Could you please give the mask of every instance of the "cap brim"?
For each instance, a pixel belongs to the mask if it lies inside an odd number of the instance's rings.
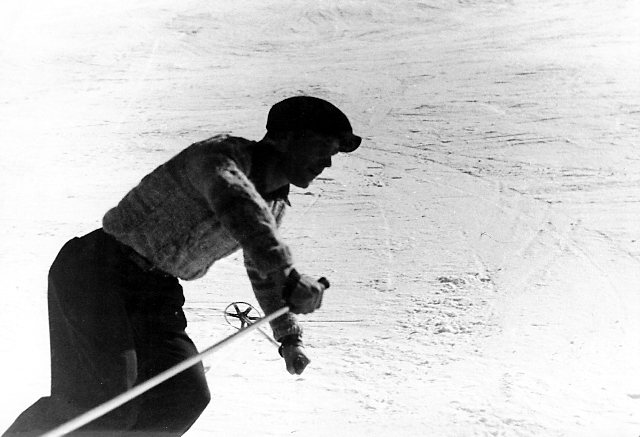
[[[340,152],[347,153],[352,152],[360,146],[362,139],[361,137],[353,134],[345,134],[340,140]]]

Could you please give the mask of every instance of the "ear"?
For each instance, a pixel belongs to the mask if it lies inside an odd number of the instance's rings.
[[[277,151],[281,153],[286,153],[291,146],[294,134],[294,133],[290,131],[285,133],[279,133],[277,137],[272,139],[271,144],[273,148]]]

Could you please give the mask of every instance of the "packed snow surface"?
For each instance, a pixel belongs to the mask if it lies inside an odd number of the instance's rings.
[[[458,0],[343,0],[186,0],[10,1],[0,3],[0,269],[3,309],[0,319],[0,428],[5,429],[22,410],[49,390],[46,271],[64,241],[99,227],[102,215],[148,172],[191,143],[224,132],[256,140],[262,137],[269,106],[293,94],[310,94],[330,100],[346,112],[364,143],[354,154],[336,156],[334,164],[308,190],[294,189],[283,232],[302,272],[326,276],[333,282],[321,310],[302,318],[311,365],[299,378],[288,374],[273,345],[257,333],[231,345],[206,360],[213,400],[188,436],[636,436],[640,435],[640,130],[640,7],[635,0]],[[234,332],[221,313],[230,301],[255,302],[238,255],[218,263],[204,279],[185,284],[190,335],[201,349]]]

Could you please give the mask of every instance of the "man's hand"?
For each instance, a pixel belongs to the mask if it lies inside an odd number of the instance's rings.
[[[321,307],[324,291],[329,287],[329,283],[327,279],[323,277],[317,281],[306,275],[301,275],[294,269],[292,269],[285,282],[283,293],[283,297],[285,301],[290,308],[291,312],[298,314],[305,314],[310,313]]]
[[[283,338],[279,350],[280,355],[284,358],[287,370],[290,374],[295,375],[295,374],[300,375],[310,362],[309,358],[306,356],[303,344],[301,338],[297,335],[291,335]]]
[[[306,367],[310,362],[309,358],[305,355],[304,347],[300,346],[290,345],[282,348],[282,352],[285,362],[287,370],[290,374],[295,375],[299,375],[303,372]]]

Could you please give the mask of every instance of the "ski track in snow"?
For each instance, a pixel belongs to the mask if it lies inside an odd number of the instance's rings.
[[[297,91],[325,97],[344,109],[366,141],[356,153],[337,157],[332,168],[307,190],[295,190],[283,231],[302,271],[328,276],[331,282],[322,311],[301,318],[312,363],[302,377],[289,376],[273,346],[257,335],[225,349],[206,362],[213,401],[188,435],[346,435],[637,436],[640,432],[640,365],[638,200],[640,108],[638,7],[631,1],[443,1],[298,1],[142,2],[102,1],[90,5],[74,0],[51,3],[5,3],[0,7],[3,68],[0,73],[2,269],[6,311],[0,319],[3,401],[0,410],[0,426],[5,427],[24,408],[49,389],[45,286],[48,267],[65,240],[98,227],[100,218],[141,176],[192,142],[223,131],[258,140],[269,105]],[[231,300],[254,301],[238,255],[218,263],[205,279],[185,284],[190,334],[202,349],[234,331],[223,322],[222,311]]]

